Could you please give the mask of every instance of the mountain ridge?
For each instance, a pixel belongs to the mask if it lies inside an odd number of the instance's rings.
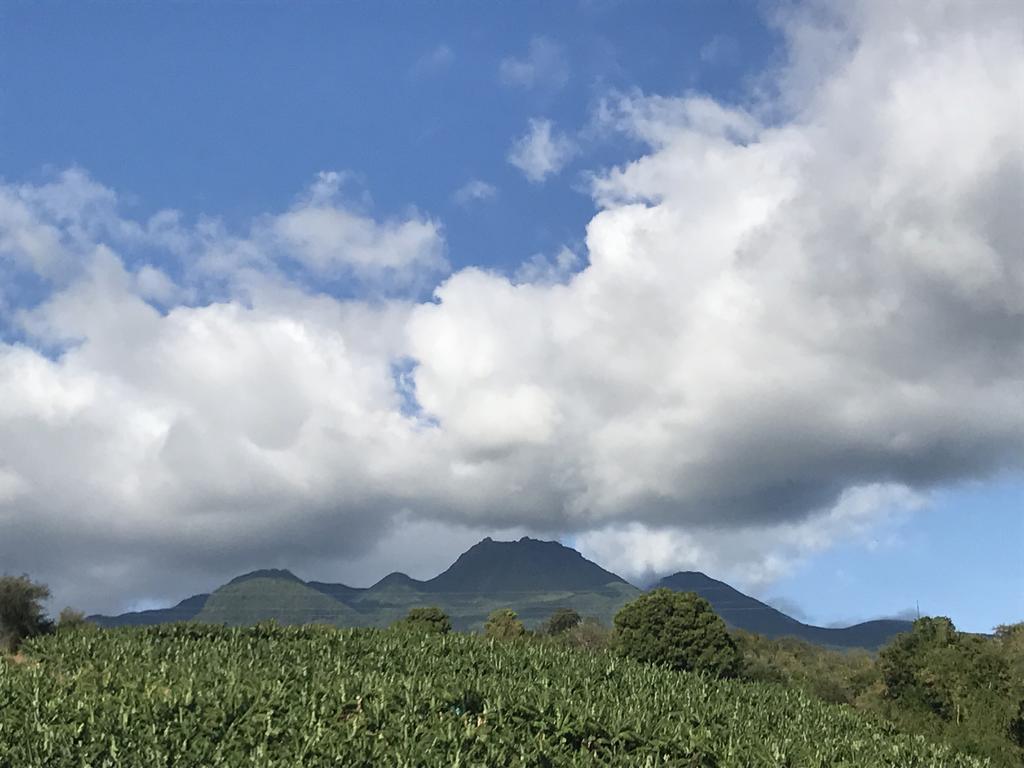
[[[260,569],[235,577],[211,593],[191,596],[172,607],[110,616],[94,615],[88,619],[102,626],[140,625],[192,620],[240,625],[269,619],[295,624],[318,622],[347,626],[387,626],[417,605],[437,605],[450,615],[456,630],[479,630],[490,611],[500,607],[512,607],[529,626],[536,626],[559,607],[568,607],[608,623],[624,604],[644,592],[562,543],[523,537],[517,541],[495,541],[488,536],[460,555],[449,567],[431,579],[418,580],[396,570],[369,587],[351,587],[345,584],[303,580],[287,569]],[[696,593],[706,599],[729,626],[772,637],[794,636],[823,646],[875,649],[910,627],[910,622],[884,618],[837,629],[806,624],[699,571],[681,571],[664,577],[652,586]]]
[[[743,593],[724,582],[712,578],[701,572],[682,571],[662,578],[650,588],[666,587],[675,591],[694,592],[707,600],[728,625],[773,638],[791,636],[798,637],[820,645],[875,648],[880,646],[895,634],[909,630],[911,622],[893,619],[876,619],[844,627],[821,627],[802,622],[765,603]]]

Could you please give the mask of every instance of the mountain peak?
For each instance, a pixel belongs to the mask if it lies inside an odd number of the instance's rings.
[[[304,582],[287,569],[275,569],[259,569],[236,577],[229,581],[228,585],[240,583],[254,579],[270,579],[283,580],[304,583]]]
[[[723,584],[725,583],[711,577],[700,571],[679,571],[663,578],[658,586],[667,586],[666,582],[670,582],[678,584],[710,585]]]
[[[623,579],[586,559],[578,552],[555,541],[543,541],[525,536],[516,541],[495,541],[490,537],[486,537],[461,555],[448,570],[426,583],[427,589],[437,592],[475,592],[576,591],[599,590],[611,583],[625,583]]]
[[[382,588],[395,588],[393,587],[418,589],[423,584],[404,573],[396,571],[388,574],[373,585],[370,590],[379,590]]]

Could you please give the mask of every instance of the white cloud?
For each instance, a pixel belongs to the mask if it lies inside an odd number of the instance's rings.
[[[492,200],[497,194],[497,188],[491,184],[478,179],[472,179],[457,190],[453,195],[455,202],[461,205],[465,205],[477,201]]]
[[[529,131],[513,143],[508,155],[508,162],[520,169],[531,182],[541,182],[561,171],[577,151],[575,143],[566,135],[555,130],[548,119],[530,119],[529,124]]]
[[[581,259],[575,252],[566,247],[562,247],[552,260],[542,254],[536,254],[519,266],[513,277],[513,283],[540,283],[545,284],[566,283],[581,265]]]
[[[339,200],[339,191],[343,178],[337,173],[321,174],[308,196],[289,211],[272,218],[268,226],[285,252],[320,277],[335,277],[350,271],[364,278],[386,277],[392,282],[423,271],[436,273],[447,269],[440,226],[437,222],[417,215],[402,219],[381,222],[351,210]]]
[[[154,266],[146,264],[136,273],[135,278],[138,292],[141,297],[166,305],[173,304],[180,295],[179,289],[165,272]]]
[[[457,271],[437,286],[434,301],[337,299],[319,292],[319,275],[349,274],[355,281],[402,280],[440,270],[441,225],[417,213],[384,220],[340,199],[338,177],[326,173],[292,209],[259,217],[240,232],[211,217],[190,224],[170,211],[139,222],[120,215],[115,195],[76,171],[48,185],[0,185],[0,262],[6,277],[2,321],[24,334],[25,343],[0,343],[0,563],[50,581],[64,601],[104,609],[123,597],[148,598],[185,573],[180,589],[208,587],[244,568],[281,565],[314,576],[373,549],[401,519],[439,530],[568,532],[605,565],[632,574],[689,566],[748,584],[767,584],[801,558],[912,509],[930,488],[1024,466],[1024,260],[1022,253],[1024,43],[1017,6],[947,7],[948,14],[888,3],[842,6],[843,17],[823,30],[803,16],[787,20],[794,59],[776,78],[778,109],[735,109],[701,97],[622,96],[606,106],[607,124],[648,143],[643,157],[593,176],[598,212],[587,228],[584,267],[528,264],[513,278],[473,268]],[[11,289],[28,272],[49,286],[45,301],[21,307]],[[835,50],[835,23],[848,43]]]
[[[553,91],[558,90],[565,86],[569,79],[569,66],[562,46],[546,37],[539,36],[531,39],[527,54],[523,58],[507,57],[502,60],[499,67],[500,79],[505,85],[527,89],[542,88]]]
[[[867,546],[871,541],[870,535],[882,526],[899,524],[910,513],[926,508],[927,498],[902,485],[874,484],[852,487],[844,491],[832,507],[801,520],[763,525],[755,521],[748,525],[727,527],[687,528],[669,527],[653,528],[640,523],[616,525],[586,533],[577,539],[577,548],[586,556],[639,583],[653,582],[658,576],[682,570],[704,570],[729,583],[757,592],[786,575],[805,557],[828,549],[836,540],[858,541]]]

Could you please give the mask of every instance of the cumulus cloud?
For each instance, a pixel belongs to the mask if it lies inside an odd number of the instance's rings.
[[[507,57],[500,62],[499,71],[500,80],[504,85],[526,89],[542,88],[554,91],[563,88],[569,81],[569,65],[562,46],[544,36],[538,36],[531,39],[527,53],[523,58]]]
[[[580,256],[567,247],[562,247],[554,257],[550,258],[543,254],[536,254],[521,264],[514,273],[513,282],[518,283],[545,283],[550,284],[567,282],[580,266],[581,262]]]
[[[416,216],[381,222],[352,210],[340,202],[339,193],[343,177],[337,173],[322,173],[308,195],[287,212],[274,217],[266,224],[287,255],[295,259],[319,277],[334,277],[351,272],[362,277],[386,278],[391,283],[422,271],[437,272],[447,269],[440,226],[436,221]]]
[[[397,218],[377,217],[340,199],[339,178],[325,174],[287,211],[265,214],[238,232],[207,216],[191,223],[168,211],[140,222],[120,214],[116,194],[75,170],[46,185],[0,185],[0,263],[5,278],[2,322],[22,340],[0,344],[0,563],[50,581],[62,601],[108,610],[122,600],[163,597],[168,582],[198,590],[247,567],[282,565],[324,579],[372,553],[410,524],[465,536],[506,529],[572,535],[586,554],[634,578],[689,566],[748,585],[767,585],[800,558],[920,508],[932,488],[1024,467],[1024,199],[1024,42],[1018,5],[859,3],[783,19],[792,58],[746,110],[694,95],[674,98],[634,93],[607,100],[605,124],[646,144],[641,157],[592,176],[596,214],[586,229],[586,256],[551,279],[544,269],[509,277],[469,267],[440,282],[432,300],[336,298],[321,287],[338,274],[363,283],[445,273],[441,224],[414,211]],[[10,287],[30,278],[46,290],[32,303]]]
[[[559,173],[575,154],[577,150],[575,143],[565,134],[557,131],[548,119],[530,119],[528,132],[513,143],[507,158],[509,163],[521,170],[529,181],[536,183],[545,181],[548,177]]]

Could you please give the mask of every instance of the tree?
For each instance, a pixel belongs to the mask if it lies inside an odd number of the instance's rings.
[[[411,608],[405,619],[396,622],[395,627],[402,630],[430,634],[446,634],[452,631],[452,626],[449,617],[437,606]]]
[[[946,617],[924,617],[916,620],[910,632],[899,635],[880,652],[878,661],[887,698],[902,700],[904,706],[924,709],[944,720],[954,715],[953,674],[962,663],[962,652],[958,645],[958,633],[952,621]]]
[[[946,617],[927,617],[916,620],[911,631],[898,636],[879,653],[878,662],[884,684],[881,709],[902,728],[916,731],[947,742],[958,749],[992,758],[996,765],[1022,764],[1024,725],[1019,719],[1023,714],[1024,687],[1015,671],[1012,649],[1015,630],[1003,627],[992,637],[957,631],[952,622]]]
[[[562,634],[572,629],[581,623],[582,619],[578,612],[570,608],[558,608],[545,623],[543,630],[544,633],[553,636]]]
[[[614,619],[620,652],[639,661],[665,665],[678,670],[704,672],[719,677],[735,677],[741,669],[741,655],[721,618],[716,615],[708,602],[693,592],[683,593],[664,588],[660,588],[644,594],[621,609]]]
[[[74,631],[78,631],[89,626],[84,613],[66,606],[60,613],[58,619],[56,628],[59,632]]]
[[[45,615],[42,603],[50,597],[50,590],[46,585],[32,582],[26,574],[18,577],[5,575],[0,577],[0,646],[11,652],[16,651],[24,639],[50,631],[53,625]]]
[[[558,636],[561,640],[569,645],[592,650],[605,649],[612,647],[613,639],[613,633],[610,628],[602,625],[600,621],[593,617],[588,617],[575,626]]]
[[[513,610],[506,608],[496,610],[490,614],[485,624],[484,633],[486,637],[502,640],[512,639],[524,636],[526,631],[524,626]]]

